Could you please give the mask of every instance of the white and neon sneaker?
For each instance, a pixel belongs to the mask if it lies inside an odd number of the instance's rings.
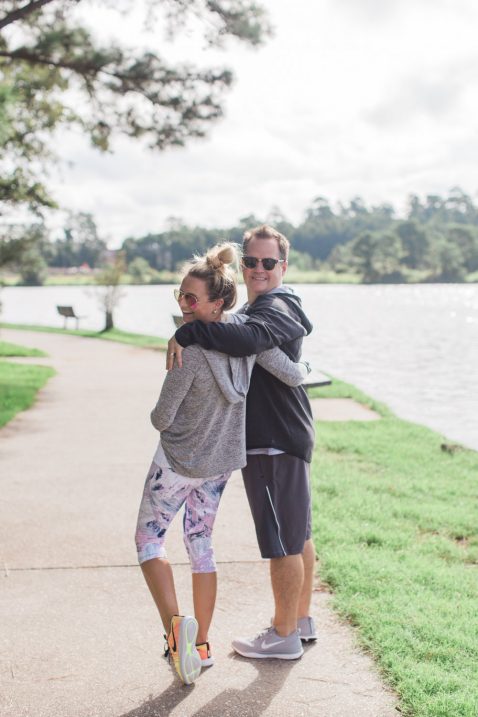
[[[208,667],[214,665],[214,659],[212,655],[210,646],[209,642],[206,642],[195,645],[200,657],[202,667]]]
[[[174,667],[184,684],[192,684],[199,675],[201,671],[201,658],[196,647],[196,638],[198,630],[198,624],[195,618],[190,616],[176,616],[172,616],[170,633],[167,638],[169,658],[173,660]]]

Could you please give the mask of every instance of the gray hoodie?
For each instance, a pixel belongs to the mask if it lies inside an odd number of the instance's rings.
[[[170,465],[176,472],[184,476],[203,479],[219,475],[242,467],[246,464],[245,425],[246,396],[253,366],[255,361],[287,385],[296,386],[302,382],[307,372],[305,365],[292,362],[278,347],[256,356],[237,358],[215,351],[204,350],[196,344],[183,350],[183,368],[175,367],[167,374],[157,403],[151,414],[151,420],[156,429],[160,431],[161,444]]]

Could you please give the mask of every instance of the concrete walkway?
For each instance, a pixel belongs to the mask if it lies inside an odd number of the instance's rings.
[[[161,625],[136,563],[133,535],[143,482],[158,436],[149,424],[149,412],[156,399],[164,372],[162,354],[117,344],[60,335],[1,330],[3,340],[47,350],[57,374],[42,391],[34,408],[21,414],[0,432],[1,489],[0,500],[0,536],[2,567],[0,597],[0,713],[5,717],[256,717],[261,715],[279,717],[396,717],[395,699],[382,685],[370,659],[355,647],[353,631],[328,609],[328,596],[317,588],[312,609],[319,628],[319,641],[307,647],[301,661],[247,660],[234,655],[229,645],[233,635],[253,633],[268,624],[273,607],[266,562],[260,559],[239,475],[234,475],[225,493],[216,523],[215,542],[219,566],[219,595],[211,637],[217,665],[204,671],[193,687],[183,686],[162,656],[163,644]],[[191,612],[190,575],[177,519],[167,543],[175,568],[182,613]]]

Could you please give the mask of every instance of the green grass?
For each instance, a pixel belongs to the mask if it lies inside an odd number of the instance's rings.
[[[0,357],[43,357],[47,355],[46,353],[38,349],[34,348],[30,348],[13,344],[0,340]]]
[[[5,361],[0,358],[0,428],[6,424],[20,411],[30,407],[33,403],[38,391],[55,372],[52,368],[40,366],[13,363]],[[21,346],[0,340],[0,357],[45,357],[46,353],[38,349]]]
[[[95,277],[91,275],[63,275],[54,274],[47,276],[44,286],[67,286],[78,285],[85,286],[89,285],[92,286],[96,285]],[[181,283],[181,274],[164,270],[156,272],[151,280],[143,282],[143,285],[152,285]],[[136,285],[137,282],[135,278],[128,274],[123,274],[121,281],[121,285]]]
[[[0,359],[0,428],[10,421],[19,411],[27,409],[33,404],[38,391],[56,371],[49,367],[20,364],[16,364]]]
[[[43,283],[44,286],[96,286],[95,274],[59,274],[55,272],[47,275]],[[173,272],[165,270],[156,271],[150,281],[145,281],[143,285],[179,284],[182,278],[180,272]],[[3,275],[2,282],[4,286],[22,286],[20,275],[16,274]],[[136,285],[137,281],[134,277],[128,274],[123,274],[121,281],[121,285]]]
[[[430,430],[398,419],[387,409],[346,384],[334,380],[333,386],[313,390],[316,395],[354,397],[379,411],[383,420],[372,422],[316,423],[317,441],[312,469],[315,542],[320,560],[320,577],[332,589],[334,607],[357,628],[359,640],[375,657],[386,679],[400,697],[402,714],[417,717],[478,717],[478,453],[458,447],[452,454],[441,450],[442,437]]]
[[[121,331],[117,329],[113,329],[107,332],[100,332],[88,330],[74,330],[43,326],[22,324],[14,324],[0,323],[0,327],[18,330],[24,330],[51,333],[55,333],[73,335],[83,337],[106,340],[133,345],[140,347],[165,350],[167,346],[167,340],[159,337]]]

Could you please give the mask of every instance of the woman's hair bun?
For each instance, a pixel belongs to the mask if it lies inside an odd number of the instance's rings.
[[[237,251],[235,245],[229,242],[224,242],[214,247],[207,252],[206,257],[206,263],[215,269],[220,269],[223,265],[233,264],[237,259]]]

